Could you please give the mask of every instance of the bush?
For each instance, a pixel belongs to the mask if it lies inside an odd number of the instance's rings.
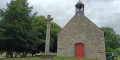
[[[119,48],[117,49],[116,50],[117,54],[120,55],[120,48]]]
[[[3,52],[0,52],[0,54],[3,54]]]
[[[117,54],[116,50],[115,50],[111,48],[106,48],[106,59],[109,60],[116,60],[117,58]]]
[[[28,55],[25,54],[23,54],[19,57],[26,57]]]

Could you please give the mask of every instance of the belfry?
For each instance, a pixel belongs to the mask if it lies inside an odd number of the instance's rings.
[[[75,5],[76,11],[76,13],[79,13],[84,14],[84,4],[79,0],[79,2]]]
[[[87,18],[84,14],[84,5],[80,0],[75,6],[76,10],[75,14],[72,18],[63,28],[58,34],[58,38],[57,53],[58,56],[67,57],[85,58],[93,59],[97,59],[106,60],[105,49],[104,34],[104,33],[100,28]]]

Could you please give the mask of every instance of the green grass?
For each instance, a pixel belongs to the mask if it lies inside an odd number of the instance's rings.
[[[1,59],[0,57],[0,60],[39,60],[39,57],[28,57],[26,58],[5,58]],[[55,56],[54,60],[98,60],[96,59],[80,59],[74,58],[62,57]]]
[[[39,57],[28,57],[26,58],[3,58],[1,59],[0,57],[0,60],[39,60]],[[96,59],[80,59],[74,58],[62,57],[55,56],[54,60],[98,60]],[[117,60],[120,60],[120,56],[118,56]]]
[[[3,58],[1,59],[0,57],[0,60],[39,60],[39,58],[37,57],[29,57],[25,58]]]
[[[118,55],[117,60],[120,60],[120,56],[119,57]]]
[[[74,58],[62,57],[57,57],[57,56],[53,59],[58,60],[98,60],[96,59],[86,59]]]

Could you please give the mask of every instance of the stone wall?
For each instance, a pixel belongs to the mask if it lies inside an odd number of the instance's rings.
[[[104,36],[104,32],[87,18],[83,15],[79,13],[75,15],[62,30],[63,31],[59,32],[58,37],[57,55],[59,56],[70,57],[75,57],[75,44],[78,43],[83,43],[84,45],[85,52],[84,55],[85,53],[85,58],[97,59],[95,58],[105,60],[105,47]]]

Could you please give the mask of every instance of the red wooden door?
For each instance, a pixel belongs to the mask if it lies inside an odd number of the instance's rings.
[[[84,58],[84,44],[79,43],[75,45],[75,57],[78,58]]]

